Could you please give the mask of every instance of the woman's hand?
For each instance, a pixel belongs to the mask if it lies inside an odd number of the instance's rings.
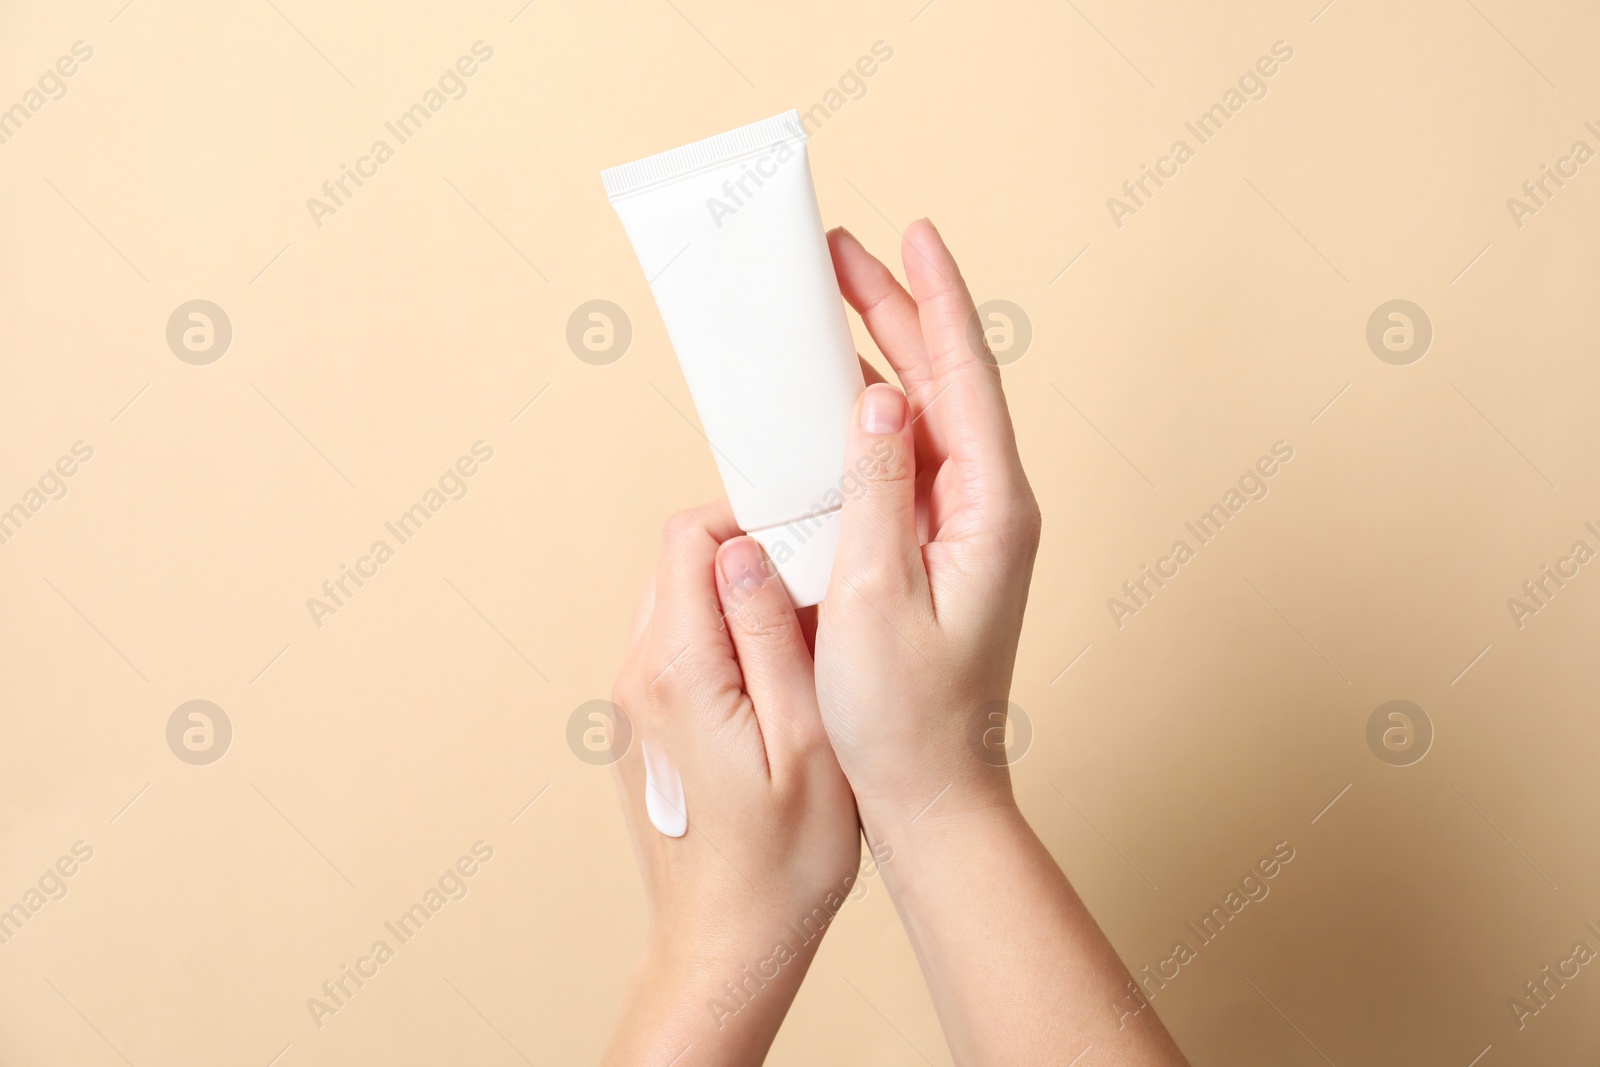
[[[1006,703],[1040,528],[1040,514],[1020,462],[997,368],[982,341],[973,304],[955,262],[930,223],[919,219],[906,231],[904,261],[910,293],[846,231],[836,229],[829,238],[842,291],[896,371],[907,393],[876,383],[863,392],[850,436],[847,471],[859,474],[859,485],[845,500],[840,545],[827,598],[820,611],[816,647],[818,694],[827,728],[868,826],[911,819],[934,800],[944,812],[1010,805],[1011,795],[1002,739]]]
[[[651,932],[605,1064],[673,1063],[677,1066],[761,1063],[831,918],[846,899],[858,869],[861,845],[854,801],[819,720],[810,650],[795,611],[759,545],[740,534],[725,501],[674,516],[666,526],[659,569],[640,603],[613,700],[626,712],[641,740],[618,763],[623,804],[651,905]],[[647,819],[645,748],[652,763],[650,804],[669,817],[688,817],[684,835],[668,838]]]
[[[855,795],[869,844],[894,854],[880,869],[923,968],[954,1059],[960,1065],[1068,1064],[1093,1051],[1092,1063],[1176,1067],[1184,1060],[1111,946],[1014,803],[1003,741],[1007,700],[1040,525],[1039,511],[1023,472],[995,361],[983,342],[974,307],[956,264],[931,224],[922,219],[907,227],[902,255],[910,293],[851,237],[841,230],[829,235],[841,288],[898,374],[907,394],[881,383],[864,391],[850,435],[846,478],[859,478],[845,500],[839,548],[816,636],[817,693],[828,732]]]

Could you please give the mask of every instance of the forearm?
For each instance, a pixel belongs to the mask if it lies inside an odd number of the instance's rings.
[[[955,1062],[963,1067],[1023,1064],[1066,1064],[1092,1045],[1095,1063],[1174,1067],[1187,1063],[1152,1010],[1131,991],[1129,973],[1052,858],[1013,805],[963,810],[954,805],[946,815],[933,808],[915,819],[889,817],[868,830],[893,844],[894,860],[882,867],[885,881],[921,963]]]

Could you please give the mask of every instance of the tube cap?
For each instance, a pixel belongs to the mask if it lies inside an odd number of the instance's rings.
[[[815,605],[824,600],[839,540],[842,510],[836,509],[809,516],[784,525],[748,531],[748,535],[758,542],[773,562],[794,606],[798,608]]]

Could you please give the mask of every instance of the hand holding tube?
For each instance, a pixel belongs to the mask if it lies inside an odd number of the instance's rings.
[[[955,262],[931,224],[922,219],[906,228],[903,255],[909,293],[846,232],[829,235],[842,291],[894,368],[907,393],[875,383],[860,398],[849,437],[847,470],[863,459],[860,490],[846,499],[829,596],[820,608],[816,644],[817,691],[824,723],[853,790],[869,845],[892,849],[894,859],[880,868],[923,969],[957,1065],[1066,1064],[1093,1047],[1095,1063],[1180,1067],[1185,1061],[1118,957],[1013,801],[1008,768],[985,744],[990,709],[1006,705],[1041,519],[1023,470],[994,359],[973,338],[974,307]]]
[[[1008,806],[1011,797],[1007,770],[980,755],[986,707],[1007,697],[1040,529],[1040,512],[1024,475],[997,370],[970,342],[973,306],[957,266],[932,226],[922,219],[907,229],[905,259],[911,294],[845,230],[834,230],[830,240],[842,289],[904,384],[906,395],[886,384],[870,385],[858,402],[847,445],[847,469],[860,472],[861,489],[845,500],[840,545],[817,636],[818,695],[833,743],[865,817],[909,818],[940,794],[947,808]]]
[[[860,862],[860,840],[853,799],[826,739],[816,707],[811,654],[795,611],[756,541],[740,534],[726,500],[674,516],[665,526],[659,567],[639,606],[613,699],[631,718],[654,757],[673,767],[683,791],[649,796],[640,744],[617,763],[625,813],[651,906],[651,928],[606,1065],[666,1064],[692,1045],[684,1064],[726,1065],[760,1063],[830,922],[848,894]],[[646,803],[672,808],[685,803],[682,836],[667,837],[650,824]]]

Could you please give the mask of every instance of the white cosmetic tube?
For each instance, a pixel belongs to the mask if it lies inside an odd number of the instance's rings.
[[[824,598],[837,545],[848,422],[864,382],[846,320],[816,198],[799,113],[790,112],[603,172],[601,177],[647,277],[740,526],[763,546],[796,607],[814,605]]]

